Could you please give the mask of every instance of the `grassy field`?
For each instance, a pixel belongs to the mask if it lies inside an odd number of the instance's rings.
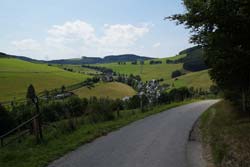
[[[54,88],[58,88],[64,85],[69,85],[83,81],[90,76],[87,75],[69,72],[63,70],[56,67],[52,67],[45,64],[36,64],[16,59],[0,58],[0,93],[1,91],[0,97],[0,101],[6,101],[13,100],[14,96],[17,99],[21,98],[25,98],[26,91],[29,84],[33,84],[37,92],[45,91],[45,89],[49,90]]]
[[[183,64],[166,64],[166,59],[174,60],[178,59],[185,56],[186,55],[179,55],[174,57],[159,59],[156,60],[160,60],[164,63],[160,64],[151,65],[150,66],[149,61],[145,61],[145,63],[142,67],[142,74],[141,71],[141,65],[132,65],[129,61],[128,63],[124,65],[119,65],[118,63],[102,64],[97,65],[113,69],[116,72],[118,72],[122,74],[130,74],[139,75],[141,76],[143,81],[154,79],[159,79],[163,78],[165,80],[161,83],[167,83],[172,85],[173,82],[176,88],[178,88],[184,86],[207,89],[212,85],[212,82],[208,73],[208,70],[206,70],[198,72],[189,72],[185,75],[177,78],[179,79],[177,80],[171,79],[171,75],[173,71],[182,69]]]
[[[166,64],[166,58],[164,59],[158,59],[162,61],[162,64],[158,64],[152,65],[149,64],[149,61],[145,61],[145,64],[142,66],[138,64],[139,65],[133,65],[129,62],[128,61],[126,65],[119,65],[118,63],[100,64],[98,66],[106,67],[112,69],[116,72],[118,72],[122,74],[126,74],[131,75],[129,74],[139,75],[141,76],[143,81],[154,79],[159,79],[163,78],[165,80],[169,80],[171,77],[172,72],[179,69],[182,69],[182,64]],[[142,74],[141,71],[141,67],[142,69]]]
[[[166,82],[172,85],[174,82],[174,86],[177,88],[184,86],[189,86],[189,87],[193,86],[195,88],[209,89],[209,88],[213,83],[210,78],[209,73],[208,75],[208,70],[203,70],[205,71],[193,72],[189,73],[185,75],[178,77],[178,80],[172,79]]]
[[[239,112],[237,108],[233,107],[229,102],[225,101],[221,101],[221,102],[213,106],[204,113],[201,118],[201,124],[200,126],[203,138],[203,140],[206,144],[210,145],[211,149],[212,156],[216,166],[221,167],[227,167],[227,164],[231,164],[230,166],[235,166],[250,167],[250,115],[245,113]]]
[[[13,144],[0,149],[0,167],[42,167],[46,166],[50,162],[57,158],[62,156],[66,153],[75,149],[80,146],[93,140],[96,138],[118,129],[130,123],[135,121],[160,112],[165,111],[168,109],[193,102],[196,100],[187,101],[165,105],[158,106],[146,112],[140,112],[140,110],[133,110],[121,111],[121,117],[115,119],[111,121],[104,122],[100,122],[95,124],[84,121],[84,118],[78,118],[77,130],[72,132],[62,133],[59,129],[51,128],[44,131],[45,140],[42,144],[38,145],[34,144],[34,137],[29,137],[19,144]],[[57,122],[55,127],[59,128],[63,122]]]
[[[86,74],[89,75],[96,74],[100,74],[100,72],[92,69],[81,67],[81,65],[69,65],[63,64],[65,65],[52,65],[54,66],[62,69],[66,68],[74,70],[73,71],[73,72]]]
[[[88,98],[92,96],[101,97],[108,97],[112,99],[121,98],[122,98],[126,96],[132,96],[136,94],[136,92],[134,89],[127,85],[121,83],[115,82],[110,82],[108,83],[100,83],[96,84],[93,88],[90,89],[86,87],[81,88],[74,91],[74,93],[78,95],[80,97],[84,97]]]

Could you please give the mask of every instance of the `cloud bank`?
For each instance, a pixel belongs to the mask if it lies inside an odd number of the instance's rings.
[[[43,40],[39,41],[32,39],[26,39],[18,40],[11,42],[12,49],[17,53],[34,58],[40,59],[44,59],[45,57],[49,57],[49,59],[54,59],[85,56],[103,56],[111,54],[117,54],[128,53],[132,51],[131,48],[140,47],[137,43],[138,40],[143,38],[150,30],[150,25],[144,24],[145,25],[120,24],[109,25],[107,24],[103,25],[101,35],[98,36],[95,27],[88,23],[81,20],[77,20],[66,22],[61,25],[53,25],[47,32],[47,36]],[[158,47],[158,45],[155,44],[155,47]]]

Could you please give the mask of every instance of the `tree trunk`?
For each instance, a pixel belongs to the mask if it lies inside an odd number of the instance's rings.
[[[120,118],[120,111],[121,110],[117,109],[117,117]]]

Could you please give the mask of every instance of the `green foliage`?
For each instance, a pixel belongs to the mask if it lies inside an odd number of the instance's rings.
[[[0,104],[0,136],[7,132],[9,130],[13,127],[13,120],[9,112]]]
[[[173,70],[171,77],[174,78],[178,77],[182,75],[182,72],[179,70],[175,70],[174,72]]]
[[[203,53],[203,49],[199,46],[195,46],[182,51],[178,54],[183,55],[187,55],[184,57],[180,57],[179,59],[171,60],[168,59],[166,62],[166,63],[171,64],[183,63],[183,68],[186,70],[196,72],[194,71],[199,71],[203,70],[208,69],[208,68],[204,61]]]
[[[205,51],[205,60],[211,69],[210,74],[212,78],[222,90],[235,92],[233,94],[238,94],[241,98],[242,110],[246,110],[249,106],[247,102],[249,98],[250,82],[250,75],[245,74],[250,71],[250,40],[249,36],[250,18],[250,0],[213,0],[209,1],[197,0],[184,0],[184,4],[187,12],[183,14],[178,14],[168,18],[178,21],[176,23],[183,24],[193,32],[191,39],[192,42],[201,45]],[[229,96],[230,99],[236,100],[233,96]]]

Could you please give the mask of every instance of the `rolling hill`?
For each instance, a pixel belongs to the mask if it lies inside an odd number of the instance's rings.
[[[132,61],[141,60],[148,60],[153,58],[148,57],[144,57],[132,54],[125,54],[123,55],[113,55],[107,56],[103,58],[97,57],[84,57],[76,59],[69,59],[55,60],[49,61],[46,63],[59,64],[72,64],[76,65],[87,64],[96,64],[101,63],[99,64],[105,63],[122,62]]]
[[[74,91],[72,91],[80,97],[84,97],[87,98],[95,96],[98,97],[108,97],[112,99],[121,98],[125,97],[126,96],[132,96],[136,94],[136,92],[134,89],[127,85],[122,83],[114,82],[111,82],[107,83],[101,83],[95,84],[93,88],[90,89],[86,87],[83,87]]]
[[[140,75],[143,81],[145,81],[153,79],[159,79],[164,78],[162,79],[167,80],[171,78],[171,75],[172,71],[177,70],[182,68],[182,64],[166,64],[166,59],[159,59],[156,61],[162,61],[162,64],[150,64],[150,61],[148,60],[143,63],[145,64],[141,66],[139,63],[136,65],[131,64],[131,62],[128,62],[125,64],[112,63],[106,64],[100,64],[96,65],[99,66],[109,68],[116,72],[123,74],[127,74],[128,75],[132,74],[136,75]]]
[[[33,84],[38,92],[55,88],[59,88],[63,85],[69,85],[81,82],[92,75],[101,74],[98,70],[91,69],[80,66],[86,60],[88,62],[95,63],[99,62],[99,64],[94,64],[93,66],[105,67],[121,74],[134,75],[140,75],[143,81],[146,81],[154,79],[158,79],[162,81],[161,84],[166,84],[173,85],[176,87],[184,86],[207,89],[213,84],[208,74],[208,70],[203,70],[203,66],[204,62],[202,58],[202,52],[200,47],[193,47],[183,51],[178,55],[173,57],[158,59],[152,59],[148,57],[142,57],[135,55],[128,55],[108,56],[104,58],[94,58],[84,57],[81,59],[76,59],[60,60],[53,62],[58,64],[47,64],[48,62],[36,60],[25,57],[21,57],[0,53],[0,88],[1,92],[0,97],[0,101],[7,101],[11,100],[15,97],[16,99],[25,98],[26,90],[29,84]],[[98,96],[107,96],[114,98],[134,95],[134,90],[131,88],[119,83],[103,83],[96,85],[94,89],[81,88],[75,91],[75,93],[80,95],[80,97]],[[187,74],[182,76],[177,79],[171,79],[171,73],[176,70],[180,70]],[[188,66],[197,70],[189,70],[185,68]],[[139,63],[144,59],[144,64]],[[136,64],[132,63],[137,60]],[[77,65],[71,65],[75,63]],[[200,69],[196,67],[202,67]]]
[[[108,63],[121,62],[134,61],[141,60],[141,61],[153,59],[154,58],[148,57],[146,57],[133,54],[114,55],[106,56],[104,58],[98,57],[88,57],[84,56],[80,58],[64,59],[54,60],[46,61],[42,60],[38,60],[23,56],[10,55],[2,52],[0,52],[0,58],[14,58],[30,62],[37,63],[57,64],[67,64],[76,65],[89,64]]]
[[[116,72],[129,75],[131,74],[136,75],[140,75],[143,81],[154,79],[163,79],[162,84],[168,84],[172,85],[174,83],[175,87],[179,87],[184,86],[197,88],[208,89],[213,84],[208,74],[208,70],[202,70],[208,68],[203,66],[203,62],[204,63],[201,59],[200,51],[197,51],[197,48],[195,48],[187,51],[183,51],[183,54],[172,57],[160,59],[154,59],[154,61],[161,61],[163,64],[150,64],[150,60],[145,61],[143,66],[139,64],[133,65],[130,61],[125,64],[112,63],[104,64],[98,64],[98,66],[109,68]],[[201,62],[202,65],[198,64],[195,64],[195,68],[202,67],[201,70],[197,70],[191,71],[184,69],[185,63],[189,65],[189,63],[193,63],[196,62]],[[178,70],[185,71],[186,75],[181,76],[176,79],[171,78],[172,71]],[[170,62],[172,63],[165,63]]]
[[[208,70],[205,70],[197,72],[192,72],[182,76],[178,77],[178,80],[172,79],[166,82],[169,84],[174,84],[174,87],[177,88],[184,86],[188,86],[191,87],[191,86],[195,88],[209,89],[209,88],[213,83],[210,78],[209,73],[208,75]]]
[[[7,101],[11,100],[15,97],[16,99],[25,98],[27,88],[29,84],[33,84],[37,92],[45,91],[45,89],[49,90],[55,88],[59,88],[63,85],[69,85],[84,81],[84,80],[90,76],[82,74],[74,73],[63,70],[56,67],[52,67],[45,64],[37,64],[17,59],[11,58],[0,58],[0,88],[1,92],[0,97],[0,101]]]

